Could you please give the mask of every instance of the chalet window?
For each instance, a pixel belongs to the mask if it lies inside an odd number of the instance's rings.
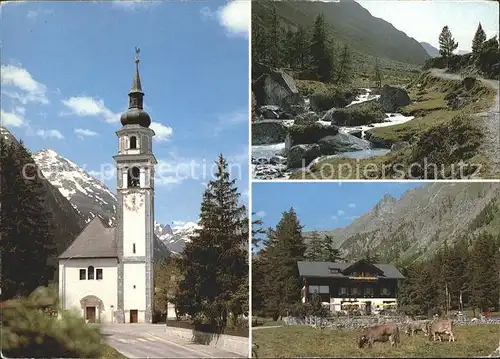
[[[89,266],[88,269],[88,277],[87,275],[88,280],[93,280],[94,278],[94,268],[93,266]]]
[[[340,273],[340,269],[336,268],[329,268],[330,274],[336,274]]]
[[[130,149],[136,149],[137,147],[137,138],[135,136],[131,136],[130,139]]]
[[[340,295],[346,295],[348,294],[348,290],[347,287],[340,287],[340,292],[339,290]]]
[[[85,280],[86,278],[86,270],[84,269],[80,269],[79,273],[80,275],[80,280]]]
[[[352,288],[351,289],[351,294],[354,295],[360,295],[361,293],[360,294],[360,289],[358,287],[354,287]]]
[[[133,243],[133,252],[135,255],[136,251],[136,245],[137,244]]]
[[[364,287],[364,294],[367,295],[374,295],[374,288],[370,287],[366,287],[365,289]]]
[[[319,286],[319,293],[322,294],[329,294],[330,292],[330,290],[329,286]]]
[[[103,278],[103,269],[96,269],[96,279],[98,280],[102,280]]]
[[[319,293],[319,288],[320,290],[319,286],[315,285],[311,285],[310,287],[309,285],[309,292],[310,294]]]
[[[389,295],[389,289],[385,287],[383,287],[381,291],[381,294],[386,296]]]

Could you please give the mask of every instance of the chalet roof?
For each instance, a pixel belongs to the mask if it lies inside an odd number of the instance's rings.
[[[117,258],[117,250],[114,232],[115,228],[105,226],[101,219],[96,216],[82,231],[65,251],[59,257],[59,259],[82,258]]]
[[[324,262],[299,261],[298,263],[299,276],[304,277],[346,278],[349,276],[341,272],[350,267],[355,263]],[[391,264],[378,264],[372,263],[370,264],[383,271],[383,278],[394,279],[403,279],[404,277],[399,271],[398,269]],[[339,273],[332,273],[331,269],[339,269]]]

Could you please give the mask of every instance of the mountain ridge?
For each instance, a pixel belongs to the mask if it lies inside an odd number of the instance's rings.
[[[372,16],[369,11],[353,0],[341,0],[337,2],[285,1],[260,1],[252,1],[252,15],[255,15],[255,21],[259,21],[262,25],[269,24],[270,6],[276,6],[278,15],[285,25],[289,27],[308,26],[312,25],[317,15],[323,13],[335,40],[348,44],[357,52],[410,64],[422,65],[430,57],[420,43],[415,39],[410,37],[390,23],[382,19]]]
[[[95,216],[99,216],[108,226],[113,227],[116,225],[116,219],[117,197],[104,183],[84,170],[75,163],[59,154],[55,151],[49,148],[45,148],[33,154],[33,158],[43,175],[71,204],[71,205],[83,219],[85,223],[89,223]],[[155,220],[154,225],[155,241],[161,242],[156,246],[165,247],[162,251],[167,250],[174,253],[178,253],[182,251],[186,242],[194,232],[190,231],[179,232],[175,233],[169,225],[160,223]]]
[[[369,211],[356,219],[347,227],[318,232],[321,236],[328,235],[333,236],[336,246],[342,250],[347,257],[357,257],[368,250],[381,254],[387,261],[425,258],[446,241],[451,244],[463,235],[470,235],[482,230],[498,234],[500,230],[500,183],[485,183],[433,183],[408,190],[399,199],[391,198],[386,195]],[[304,237],[309,238],[311,232],[306,232]]]

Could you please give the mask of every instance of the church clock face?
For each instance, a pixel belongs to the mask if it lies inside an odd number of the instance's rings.
[[[136,193],[132,193],[128,195],[127,195],[125,199],[124,204],[127,209],[132,211],[136,211],[140,208],[141,208],[144,202],[144,197]]]

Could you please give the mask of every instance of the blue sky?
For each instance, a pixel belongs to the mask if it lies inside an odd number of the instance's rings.
[[[282,213],[293,207],[301,223],[304,227],[303,231],[321,230],[346,227],[356,218],[371,210],[385,194],[389,194],[399,199],[403,193],[412,188],[423,186],[424,182],[304,182],[266,183],[259,182],[252,185],[252,205],[254,214],[253,219],[262,218],[264,228],[275,227],[281,219]]]
[[[374,16],[386,20],[405,33],[420,42],[428,42],[438,49],[438,38],[444,25],[448,25],[455,39],[459,43],[458,50],[471,51],[472,41],[480,21],[488,37],[492,37],[499,33],[499,3],[495,1],[482,0],[478,1],[460,0],[456,1],[442,0],[415,1],[409,0],[355,0]]]
[[[8,128],[34,152],[49,147],[100,178],[115,192],[115,175],[101,169],[113,166],[118,143],[115,131],[120,128],[119,115],[127,108],[129,91],[133,80],[135,46],[140,47],[140,70],[146,109],[151,116],[156,134],[153,149],[161,167],[156,169],[160,177],[156,183],[156,219],[163,223],[197,221],[204,186],[212,177],[200,169],[203,163],[210,167],[221,151],[228,159],[234,176],[239,177],[238,184],[244,203],[248,202],[248,47],[249,2],[210,1],[195,2],[141,2],[137,1],[83,2],[41,2],[3,3],[1,8],[2,72],[2,124]],[[197,166],[192,174],[193,165]]]

